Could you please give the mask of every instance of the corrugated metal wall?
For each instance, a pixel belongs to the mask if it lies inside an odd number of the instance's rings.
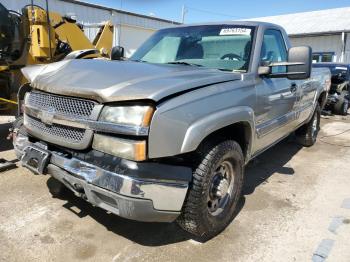
[[[155,31],[162,28],[172,26],[171,22],[162,21],[146,17],[142,17],[135,15],[120,13],[116,11],[106,10],[74,3],[67,2],[59,0],[49,0],[49,10],[60,13],[61,15],[70,14],[76,15],[79,22],[85,25],[98,24],[107,21],[111,21],[114,25],[115,28],[114,45],[121,45],[125,47],[127,56],[130,56],[140,44],[144,41]],[[30,0],[1,0],[1,3],[7,8],[15,11],[19,11],[26,5],[30,4]],[[97,27],[88,26],[84,31],[88,38],[92,41],[96,35],[98,31]],[[38,5],[45,8],[45,0],[34,0],[34,4]]]
[[[345,52],[344,58],[344,62],[349,63],[350,63],[350,36],[348,32],[346,39]]]
[[[118,32],[122,34],[121,35],[120,39],[121,39],[120,45],[123,46],[127,46],[128,48],[126,51],[126,56],[129,57],[138,47],[138,43],[142,42],[146,39],[152,34],[153,34],[154,30],[150,29],[142,28],[136,28],[132,26],[128,26],[124,25],[119,28]],[[137,34],[135,34],[135,30],[137,30]]]
[[[347,38],[344,57],[344,61],[341,61],[342,57],[342,38],[341,34],[333,34],[335,35],[315,36],[291,37],[291,42],[293,46],[307,45],[312,47],[314,53],[323,52],[335,52],[334,62],[341,62],[350,63],[350,37],[348,36]]]

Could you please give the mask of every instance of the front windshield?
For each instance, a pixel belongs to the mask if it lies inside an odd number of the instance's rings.
[[[254,27],[230,25],[208,25],[206,26],[193,26],[172,28],[160,30],[148,39],[133,55],[129,60],[144,62],[166,64],[174,64],[200,66],[227,71],[239,71],[244,72],[248,71],[249,64],[252,46],[252,39],[254,32]]]

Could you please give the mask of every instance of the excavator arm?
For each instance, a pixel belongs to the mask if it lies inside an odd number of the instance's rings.
[[[96,36],[93,42],[93,46],[94,45],[96,49],[100,51],[100,53],[107,55],[109,57],[110,57],[111,51],[113,45],[113,41],[114,27],[110,22],[106,22],[102,27],[101,26],[99,32]]]

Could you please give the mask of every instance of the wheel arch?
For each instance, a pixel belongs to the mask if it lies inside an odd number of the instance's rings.
[[[241,121],[222,128],[217,130],[210,134],[202,140],[199,146],[203,144],[209,143],[214,141],[217,142],[221,142],[225,140],[233,140],[237,142],[240,146],[242,150],[245,159],[249,158],[252,140],[252,130],[248,121]]]
[[[247,107],[241,108],[239,107],[227,112],[225,111],[219,113],[220,117],[216,114],[211,115],[195,123],[188,128],[180,151],[183,153],[195,151],[204,143],[215,140],[217,142],[229,139],[235,140],[241,147],[246,161],[248,161],[251,155],[251,150],[254,139],[254,115],[253,110]]]

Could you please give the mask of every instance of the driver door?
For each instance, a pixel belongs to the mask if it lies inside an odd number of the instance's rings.
[[[256,123],[257,143],[257,151],[262,150],[282,138],[288,134],[293,127],[293,121],[295,118],[295,109],[297,98],[297,93],[298,89],[296,83],[286,78],[277,78],[259,77],[256,84],[257,98]],[[287,62],[288,56],[286,45],[281,32],[275,29],[267,29],[264,34],[264,37],[261,49],[261,65],[265,65],[274,62]],[[284,65],[277,67],[273,67],[273,73],[285,73],[287,69]]]

